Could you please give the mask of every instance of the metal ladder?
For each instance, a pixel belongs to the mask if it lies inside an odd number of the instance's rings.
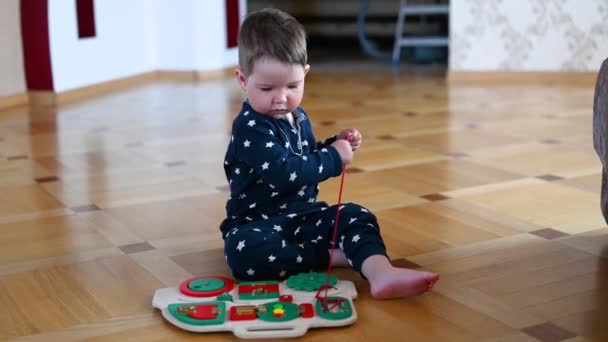
[[[426,15],[435,15],[440,14],[445,15],[449,15],[449,4],[427,5],[408,5],[406,0],[400,0],[400,5],[397,22],[395,35],[395,39],[392,57],[393,64],[399,64],[401,52],[401,48],[407,46],[448,46],[449,42],[449,38],[440,36],[436,37],[404,37],[403,34],[404,23],[406,16],[417,15],[421,16]]]

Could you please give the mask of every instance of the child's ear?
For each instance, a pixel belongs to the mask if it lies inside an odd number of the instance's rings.
[[[235,71],[235,75],[238,83],[241,87],[244,91],[245,90],[247,83],[247,78],[243,72],[238,68],[236,68]]]
[[[310,70],[310,65],[308,64],[307,63],[304,67],[304,76],[308,75],[307,74]]]

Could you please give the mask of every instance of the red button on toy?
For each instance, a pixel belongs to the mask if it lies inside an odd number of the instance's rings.
[[[301,317],[306,318],[310,318],[314,317],[314,312],[313,305],[309,303],[303,303],[305,304],[300,304],[298,307],[298,313],[299,311]]]
[[[195,311],[189,313],[188,316],[195,319],[206,320],[216,319],[218,312],[218,310],[217,305],[196,305],[195,307]]]
[[[229,316],[230,320],[234,321],[253,320],[257,319],[257,315],[255,306],[233,306],[230,310]]]
[[[279,297],[279,301],[282,302],[293,302],[293,296],[289,295],[282,295]]]

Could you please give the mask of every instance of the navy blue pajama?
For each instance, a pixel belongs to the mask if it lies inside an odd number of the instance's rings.
[[[317,202],[318,183],[341,174],[343,165],[337,150],[330,145],[336,138],[331,138],[324,142],[316,142],[307,114],[299,107],[293,113],[296,126],[292,126],[286,119],[277,119],[257,113],[246,101],[233,123],[232,136],[225,158],[224,168],[231,192],[226,206],[227,216],[220,228],[225,242],[225,257],[237,279],[280,279],[290,275],[328,267],[330,246],[337,206],[330,207],[324,202]],[[386,255],[386,251],[375,216],[367,209],[355,204],[349,203],[341,205],[337,238],[338,248],[342,250],[355,270],[360,271],[362,262],[369,256],[377,254]]]

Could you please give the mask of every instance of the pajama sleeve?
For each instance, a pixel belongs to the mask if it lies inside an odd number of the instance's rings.
[[[273,124],[266,120],[252,119],[243,121],[234,127],[233,135],[237,158],[251,167],[256,174],[260,175],[263,181],[268,184],[279,192],[286,192],[300,189],[305,185],[316,184],[329,178],[340,175],[342,171],[342,161],[336,149],[331,146],[324,147],[317,151],[305,154],[301,156],[294,154],[287,143],[278,138],[281,131],[277,131]]]
[[[326,147],[330,145],[336,141],[337,139],[337,135],[335,135],[331,137],[322,142],[320,141],[317,142],[317,149],[321,149]]]

